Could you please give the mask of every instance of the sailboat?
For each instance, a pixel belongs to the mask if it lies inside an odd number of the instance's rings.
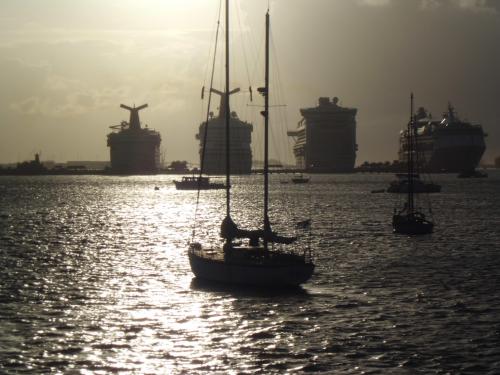
[[[269,10],[266,15],[266,38],[265,87],[259,88],[258,92],[264,97],[265,103],[264,109],[261,113],[264,117],[264,198],[263,229],[253,230],[240,229],[231,218],[230,163],[230,103],[229,98],[231,93],[229,89],[229,0],[226,0],[225,16],[226,20],[226,33],[225,37],[226,47],[225,75],[226,87],[225,93],[226,165],[226,216],[222,222],[220,235],[224,240],[223,247],[204,249],[200,243],[191,243],[188,252],[189,260],[192,271],[197,279],[208,281],[239,285],[247,285],[257,287],[295,287],[309,280],[313,273],[315,266],[309,249],[300,254],[272,249],[272,244],[291,244],[296,241],[296,237],[281,236],[272,230],[268,214],[269,206],[269,80],[269,29],[270,21]],[[247,245],[234,241],[248,240]]]
[[[410,106],[411,114],[406,133],[408,149],[407,152],[407,199],[402,209],[394,212],[392,221],[394,232],[404,234],[414,235],[419,234],[427,234],[432,232],[434,226],[433,222],[427,219],[424,214],[416,207],[415,200],[416,192],[415,185],[415,181],[418,177],[418,150],[416,146],[416,131],[414,114],[413,109],[413,93],[412,93]]]

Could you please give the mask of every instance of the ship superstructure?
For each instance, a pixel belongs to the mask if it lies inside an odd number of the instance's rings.
[[[124,120],[120,125],[110,126],[113,132],[107,135],[107,144],[110,149],[111,172],[119,174],[149,174],[158,172],[160,165],[160,151],[161,135],[156,131],[146,127],[142,129],[139,117],[139,111],[147,107],[147,103],[138,107],[131,107],[121,104],[120,107],[130,111],[130,119],[128,123]]]
[[[329,173],[347,173],[353,171],[357,152],[356,135],[356,118],[357,109],[342,107],[338,103],[338,98],[320,97],[318,107],[301,109],[300,112],[303,117],[295,131],[288,131],[288,135],[295,138],[295,144],[293,150],[296,160],[296,166],[308,172]]]
[[[415,115],[416,121],[416,145],[418,152],[418,161],[421,170],[429,172],[454,172],[472,171],[477,167],[486,148],[484,140],[486,135],[480,124],[473,124],[460,120],[451,104],[449,104],[447,112],[445,112],[440,120],[434,120],[424,108],[420,107]],[[406,131],[401,131],[400,138],[399,159],[402,163],[407,161],[408,155]]]
[[[200,166],[203,158],[203,173],[208,174],[217,175],[226,173],[226,153],[225,149],[226,133],[224,118],[225,118],[225,93],[212,89],[213,92],[221,96],[221,100],[219,109],[219,113],[217,117],[212,115],[208,121],[208,127],[206,128],[207,122],[203,122],[199,127],[199,131],[195,138],[199,141]],[[232,111],[230,115],[230,164],[231,174],[250,174],[252,166],[251,135],[253,129],[253,125],[239,119],[236,112]]]

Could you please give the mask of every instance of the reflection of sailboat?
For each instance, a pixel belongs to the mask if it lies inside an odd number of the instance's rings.
[[[221,225],[221,236],[225,241],[223,248],[209,249],[203,249],[200,243],[191,243],[188,253],[191,268],[196,277],[200,279],[235,284],[242,284],[258,286],[275,287],[297,286],[307,281],[311,276],[315,267],[312,261],[310,252],[301,254],[270,249],[270,244],[292,244],[297,238],[280,236],[272,230],[268,215],[269,177],[268,137],[269,105],[269,13],[266,14],[266,68],[265,87],[257,89],[265,98],[265,108],[262,114],[265,120],[264,154],[264,206],[263,229],[255,230],[248,230],[240,229],[233,221],[230,214],[231,197],[230,192],[230,149],[229,125],[230,121],[229,100],[230,93],[229,86],[229,35],[228,10],[229,0],[226,0],[226,86],[225,94],[226,158],[226,216]],[[248,239],[248,246],[243,246],[234,242],[235,239]]]
[[[422,212],[416,207],[415,200],[415,179],[418,174],[418,159],[415,163],[417,157],[416,136],[416,131],[413,110],[413,92],[411,95],[411,115],[406,134],[408,147],[407,160],[407,200],[402,208],[399,212],[395,212],[393,216],[393,224],[394,232],[405,234],[422,234],[431,233],[434,225],[432,221],[428,220]]]

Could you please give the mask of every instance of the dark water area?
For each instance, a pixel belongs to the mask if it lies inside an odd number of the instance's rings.
[[[311,237],[299,242],[298,247],[311,243],[317,267],[313,278],[301,289],[284,292],[264,292],[208,286],[193,280],[187,257],[187,244],[192,234],[196,192],[174,190],[173,176],[126,177],[76,176],[0,177],[0,374],[65,373],[197,374],[214,373],[471,374],[500,374],[500,171],[489,171],[489,179],[457,179],[455,175],[436,175],[432,178],[443,186],[443,192],[430,195],[436,226],[434,234],[412,237],[392,234],[391,215],[400,197],[391,193],[371,194],[371,190],[387,188],[392,174],[312,175],[309,185],[280,184],[285,176],[271,176],[271,219],[279,230],[293,227],[296,221],[310,217],[313,225]],[[258,226],[261,213],[261,176],[237,177],[233,182],[235,220],[241,225]],[[217,235],[224,208],[223,191],[202,191],[195,233],[203,243],[220,243]]]

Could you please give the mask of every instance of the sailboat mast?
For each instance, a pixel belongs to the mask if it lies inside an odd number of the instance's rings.
[[[414,150],[414,133],[413,135],[414,127],[414,111],[413,107],[414,99],[413,93],[411,93],[410,102],[410,119],[407,132],[408,132],[408,213],[413,213],[414,209],[414,183],[413,179],[414,175],[413,154]]]
[[[268,215],[269,189],[269,38],[270,20],[269,9],[266,14],[266,34],[265,65],[265,88],[263,93],[265,102],[265,106],[263,114],[264,116],[264,185],[264,229],[266,232],[270,231],[270,224]],[[267,249],[268,244],[266,239],[264,237],[264,248]]]
[[[225,70],[225,87],[225,114],[226,156],[226,216],[230,218],[230,112],[229,95],[230,97],[229,88],[229,0],[226,0],[226,39]]]

